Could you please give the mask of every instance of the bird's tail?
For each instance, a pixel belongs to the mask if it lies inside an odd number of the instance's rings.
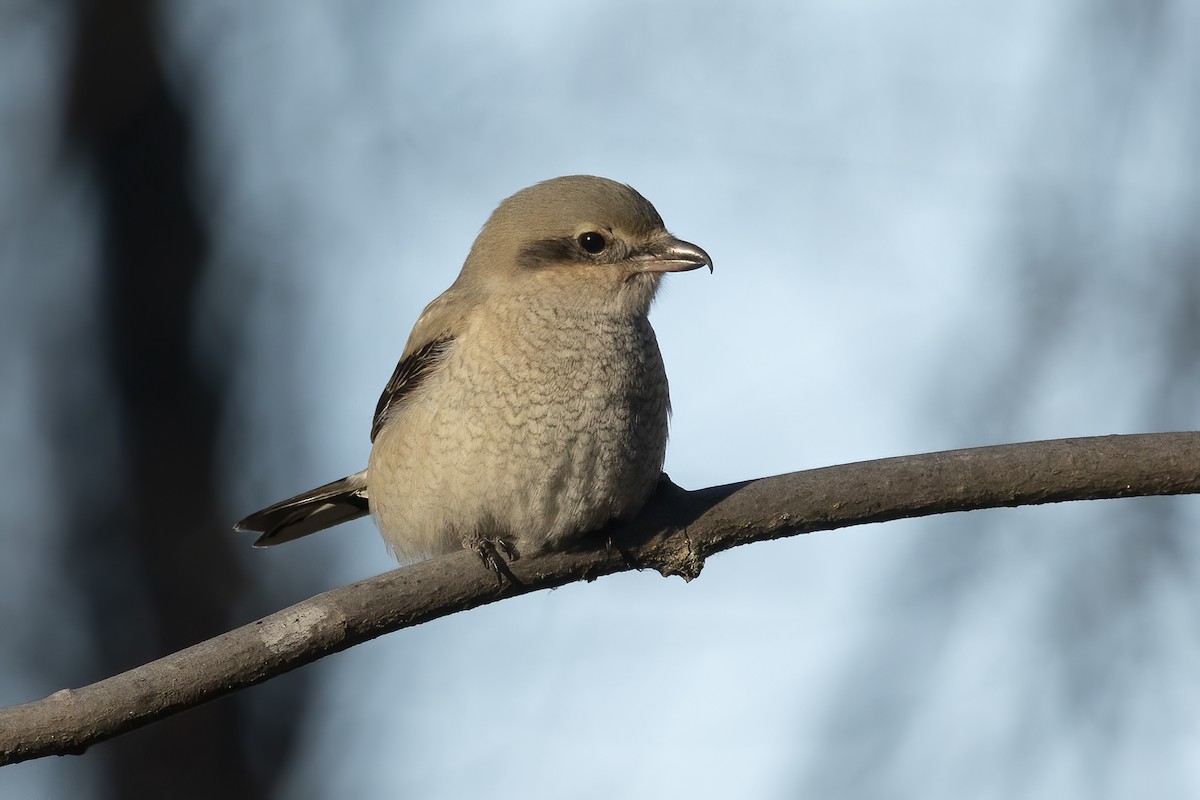
[[[235,523],[234,528],[239,531],[261,532],[260,536],[254,543],[254,547],[267,547],[296,539],[365,515],[369,513],[365,470],[268,506]]]

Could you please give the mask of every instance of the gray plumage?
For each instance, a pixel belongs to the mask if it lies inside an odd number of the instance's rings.
[[[668,235],[655,208],[632,188],[601,178],[574,175],[537,184],[503,201],[481,230],[454,285],[428,305],[416,322],[399,363],[378,404],[372,428],[372,449],[366,470],[250,515],[235,527],[262,533],[257,546],[286,541],[370,512],[394,555],[409,560],[490,542],[523,554],[563,546],[578,535],[638,513],[656,486],[665,454],[669,405],[666,373],[647,314],[663,273],[713,266],[704,250]]]

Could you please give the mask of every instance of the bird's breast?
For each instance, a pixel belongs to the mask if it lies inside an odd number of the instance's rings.
[[[669,400],[665,372],[654,333],[646,317],[568,315],[552,309],[498,311],[478,317],[456,340],[441,370],[402,408],[376,440],[368,475],[372,508],[393,550],[407,552],[401,527],[423,526],[438,533],[415,554],[459,547],[464,537],[481,534],[514,537],[524,552],[550,546],[574,534],[602,526],[611,518],[632,515],[642,506],[657,481],[665,453]]]

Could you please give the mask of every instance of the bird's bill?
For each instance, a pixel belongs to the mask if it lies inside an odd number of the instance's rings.
[[[688,271],[707,266],[711,273],[713,269],[713,263],[709,255],[701,248],[693,244],[668,236],[643,247],[630,256],[641,272],[659,273]]]

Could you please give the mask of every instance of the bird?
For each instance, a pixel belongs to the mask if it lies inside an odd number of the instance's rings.
[[[237,530],[259,533],[256,548],[283,543],[370,514],[392,555],[404,563],[467,548],[483,554],[497,547],[512,558],[575,546],[585,535],[637,515],[657,487],[665,457],[670,403],[666,371],[648,313],[664,274],[714,266],[704,249],[669,234],[656,208],[631,186],[597,176],[573,175],[543,181],[503,199],[481,228],[454,283],[421,312],[377,404],[370,432],[372,445],[366,469],[254,512],[234,525]]]

